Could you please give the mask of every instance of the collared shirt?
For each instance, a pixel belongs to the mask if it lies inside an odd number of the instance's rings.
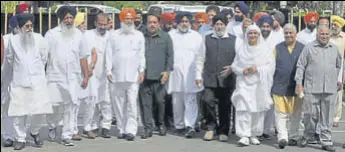
[[[303,50],[297,63],[297,69],[295,79],[297,85],[302,85],[302,81],[304,80],[304,89],[306,93],[337,93],[337,85],[338,75],[340,71],[341,65],[341,57],[337,47],[332,43],[329,42],[327,45],[323,46],[316,40],[307,45]]]
[[[315,40],[316,40],[316,35],[317,31],[315,28],[312,33],[308,28],[303,29],[305,30],[300,31],[297,35],[297,41],[301,42],[302,44],[306,45],[311,42]]]
[[[137,77],[138,79],[139,72],[144,72],[146,66],[145,55],[145,39],[142,32],[134,30],[129,33],[125,33],[122,28],[116,30],[110,34],[107,45],[106,56],[106,69],[108,74],[112,73],[114,82],[137,82]]]
[[[145,33],[146,29],[146,26],[144,24],[140,24],[139,27],[136,27],[136,30],[138,30],[142,32],[143,33]]]
[[[212,31],[213,30],[213,26],[212,28],[211,23],[207,24],[205,24],[200,27],[199,32],[202,36],[203,36],[209,33],[209,31]]]
[[[48,54],[47,75],[48,81],[60,82],[67,83],[71,80],[81,80],[82,76],[81,71],[80,59],[86,58],[90,55],[91,51],[86,51],[82,49],[82,43],[83,33],[79,30],[75,28],[71,31],[70,36],[65,36],[62,32],[61,25],[47,31],[45,38],[48,43]]]
[[[155,80],[159,80],[161,77],[161,73],[164,72],[169,72],[173,70],[173,50],[172,41],[168,33],[165,32],[161,30],[158,30],[156,34],[152,35],[147,30],[144,34],[145,40],[145,49],[146,67],[146,71],[145,73],[146,79]]]

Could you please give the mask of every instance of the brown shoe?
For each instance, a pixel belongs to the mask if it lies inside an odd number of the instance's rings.
[[[71,141],[72,140],[77,141],[81,141],[82,139],[82,137],[81,136],[77,134],[73,134],[72,137]]]
[[[338,126],[339,128],[339,123],[337,122],[333,122],[333,127],[337,128]]]
[[[86,135],[87,135],[87,138],[91,139],[95,139],[96,135],[93,131],[88,131]]]

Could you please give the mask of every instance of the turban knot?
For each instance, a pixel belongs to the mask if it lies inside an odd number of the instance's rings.
[[[18,13],[24,13],[26,10],[27,8],[28,10],[29,6],[27,3],[22,3],[24,4],[20,4],[18,7]]]

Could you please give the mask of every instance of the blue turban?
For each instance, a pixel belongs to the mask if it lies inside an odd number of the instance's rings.
[[[175,21],[177,24],[181,24],[180,23],[183,17],[187,17],[190,22],[192,21],[193,17],[192,13],[188,12],[179,11],[177,12],[176,13]]]
[[[260,18],[257,23],[260,28],[263,24],[264,23],[266,22],[267,23],[272,27],[273,25],[273,18],[271,16],[265,15],[261,17]]]
[[[9,21],[9,28],[16,28],[18,25],[18,21],[16,17],[17,16],[12,16]]]
[[[20,28],[24,26],[29,20],[33,23],[34,23],[34,16],[31,14],[27,13],[24,13],[20,14],[16,15],[16,16],[18,23],[18,24]]]
[[[75,7],[69,6],[63,6],[61,7],[60,7],[57,13],[57,14],[59,18],[61,22],[69,12],[74,18],[76,16],[77,12]]]
[[[249,12],[249,8],[248,7],[243,1],[240,1],[236,3],[235,7],[238,7],[242,13],[246,16],[247,16]]]

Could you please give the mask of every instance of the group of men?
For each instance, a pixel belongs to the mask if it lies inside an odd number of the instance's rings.
[[[95,29],[87,30],[85,19],[85,14],[77,12],[75,8],[70,6],[62,6],[57,13],[61,23],[43,36],[33,32],[34,16],[24,11],[18,14],[10,20],[11,33],[7,35],[2,45],[1,62],[3,66],[1,86],[4,130],[3,134],[4,146],[20,150],[25,148],[27,125],[30,125],[30,134],[38,147],[43,145],[39,132],[46,119],[49,127],[48,138],[53,141],[57,139],[56,128],[62,120],[61,143],[66,146],[74,146],[73,140],[81,140],[76,122],[82,121],[84,134],[92,140],[100,134],[104,138],[111,138],[112,111],[116,115],[117,138],[133,141],[138,131],[138,110],[144,127],[141,139],[151,138],[156,129],[162,137],[166,135],[168,123],[174,127],[176,134],[183,134],[187,138],[195,138],[195,132],[200,128],[197,124],[205,124],[204,140],[209,141],[217,137],[223,142],[228,141],[230,122],[233,122],[233,130],[240,139],[237,143],[242,146],[259,145],[261,140],[268,139],[277,131],[279,149],[287,145],[303,147],[318,140],[325,151],[335,151],[332,141],[331,130],[332,124],[337,128],[341,116],[344,50],[345,34],[341,30],[345,24],[345,20],[338,16],[331,16],[331,20],[320,22],[318,13],[312,12],[305,16],[306,29],[298,33],[295,26],[290,23],[284,24],[285,17],[281,12],[259,13],[252,20],[248,17],[249,7],[243,2],[237,2],[233,13],[230,9],[221,11],[217,6],[208,6],[205,13],[198,13],[194,16],[188,12],[164,13],[160,15],[148,13],[146,26],[142,22],[142,13],[129,8],[123,9],[119,15],[121,27],[113,31],[112,22],[107,14],[98,14],[95,19]],[[77,119],[81,102],[86,103],[86,110],[83,121]],[[305,126],[304,134],[300,137],[298,133],[300,126]],[[291,127],[286,125],[290,119]]]

